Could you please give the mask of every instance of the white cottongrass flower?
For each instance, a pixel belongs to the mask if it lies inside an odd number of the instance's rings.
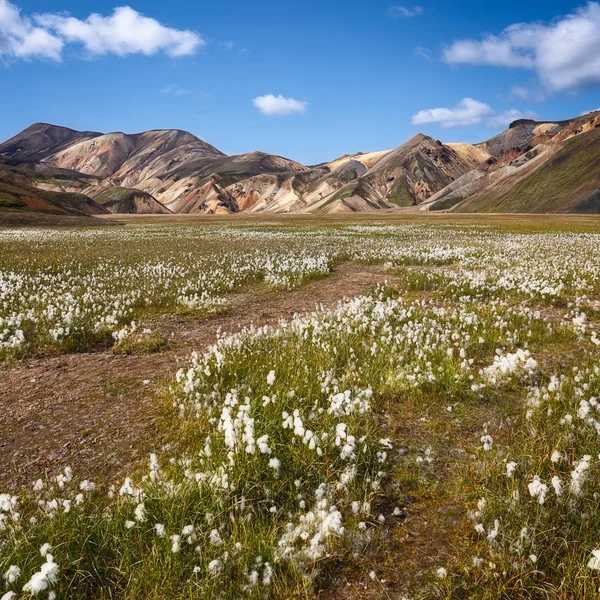
[[[563,493],[563,489],[562,484],[560,477],[556,476],[553,476],[551,482],[554,489],[557,497],[561,497]]]
[[[39,571],[34,573],[30,579],[23,588],[23,591],[28,592],[32,595],[36,595],[43,591],[44,591],[56,584],[59,570],[58,566],[54,561],[52,555],[48,554],[46,555],[47,561],[42,566]]]
[[[600,571],[600,549],[596,549],[592,551],[592,556],[589,560],[587,564],[587,567],[593,570]]]
[[[491,451],[493,446],[493,438],[489,435],[485,435],[480,438],[480,440],[483,444],[483,449],[486,451]]]
[[[146,516],[145,507],[144,503],[139,503],[136,507],[134,512],[136,521],[141,523],[145,521],[146,520]]]
[[[268,373],[266,380],[268,385],[271,386],[272,386],[275,381],[275,372],[276,371],[272,370]]]
[[[85,480],[80,483],[80,489],[84,492],[90,493],[94,491],[96,488],[96,484],[92,482],[87,480]]]
[[[19,567],[15,565],[11,565],[5,573],[4,578],[7,584],[11,584],[15,582],[21,575],[21,571]]]
[[[582,495],[582,489],[585,482],[587,480],[589,467],[590,467],[591,455],[584,455],[581,460],[577,462],[573,471],[571,471],[571,479],[570,490],[573,495],[578,496]]]
[[[445,579],[447,576],[447,570],[443,567],[441,567],[436,570],[436,574],[439,579]]]
[[[517,464],[516,462],[512,461],[511,461],[506,464],[506,473],[507,477],[511,478],[513,477],[516,470]]]
[[[208,564],[208,571],[210,575],[215,576],[222,570],[223,566],[222,562],[220,560],[216,559],[215,559]]]
[[[218,530],[214,529],[210,532],[209,537],[209,541],[211,545],[220,546],[222,546],[224,542]]]
[[[542,505],[544,504],[546,495],[548,490],[548,486],[542,482],[537,474],[532,481],[528,485],[528,489],[531,497],[536,498],[539,504]]]
[[[40,548],[39,552],[42,557],[46,557],[48,553],[51,549],[51,545],[48,543],[44,543]]]

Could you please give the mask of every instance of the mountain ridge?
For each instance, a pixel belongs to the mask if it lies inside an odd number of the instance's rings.
[[[155,129],[138,133],[80,131],[46,123],[35,123],[0,145],[0,170],[10,162],[23,166],[31,173],[55,173],[49,177],[34,176],[40,189],[51,192],[86,194],[91,198],[104,195],[115,200],[109,205],[112,211],[195,213],[261,212],[270,213],[318,212],[331,213],[385,210],[487,210],[495,206],[502,210],[511,210],[516,206],[526,209],[533,203],[533,212],[544,205],[543,201],[520,186],[524,201],[497,201],[506,191],[507,182],[520,180],[546,161],[559,160],[562,152],[578,163],[578,171],[583,179],[581,202],[572,202],[563,186],[560,198],[552,203],[552,211],[596,210],[596,203],[587,197],[593,195],[598,168],[592,160],[576,160],[573,154],[595,156],[595,142],[565,146],[567,140],[590,132],[600,126],[600,111],[571,119],[556,121],[516,120],[500,133],[478,144],[444,143],[420,132],[392,150],[347,154],[328,162],[308,167],[285,157],[258,151],[237,155],[227,155],[199,137],[180,129]],[[546,178],[553,178],[552,170],[544,172]]]

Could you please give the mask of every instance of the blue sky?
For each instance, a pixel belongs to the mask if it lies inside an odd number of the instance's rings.
[[[0,0],[0,126],[0,138],[6,139],[34,122],[43,121],[85,130],[134,132],[160,128],[178,128],[190,131],[229,154],[261,150],[313,164],[350,152],[394,148],[420,131],[446,141],[482,141],[503,129],[511,118],[523,115],[551,119],[567,118],[600,107],[600,3],[554,1],[487,3],[472,0],[399,2],[312,1],[294,2],[223,0],[219,2],[169,1]],[[117,7],[126,5],[133,9],[111,20]]]

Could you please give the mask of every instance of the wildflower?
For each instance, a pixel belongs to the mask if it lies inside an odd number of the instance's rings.
[[[561,461],[562,457],[561,453],[559,451],[555,450],[552,453],[551,458],[552,459],[550,459],[552,463],[557,463]]]
[[[145,521],[146,517],[145,508],[144,503],[139,503],[136,507],[134,512],[136,521],[140,522],[140,523]]]
[[[172,544],[172,553],[178,553],[180,549],[181,537],[181,536],[174,534],[175,535],[171,535],[169,539],[171,540]]]
[[[165,528],[164,524],[156,523],[155,526],[156,535],[161,538],[165,537]]]
[[[539,504],[543,506],[548,489],[547,485],[542,483],[538,475],[536,475],[533,480],[533,481],[528,484],[529,494],[530,492],[531,497],[537,498]]]
[[[214,529],[210,532],[209,536],[209,540],[212,545],[218,546],[222,546],[224,542],[223,541],[219,532],[217,529]]]
[[[493,438],[489,435],[485,435],[480,438],[480,440],[483,444],[483,448],[485,451],[489,451],[492,449],[493,445]]]
[[[445,579],[447,576],[447,571],[445,568],[441,567],[436,570],[436,573],[439,579]]]
[[[44,543],[40,548],[40,554],[42,557],[46,557],[48,553],[51,549],[51,547],[49,543]]]
[[[208,564],[208,571],[210,575],[214,576],[218,574],[222,569],[223,565],[221,561],[217,559],[215,559]]]
[[[80,483],[80,489],[84,492],[92,492],[94,491],[96,487],[95,483],[91,482],[87,480],[85,480]]]
[[[23,588],[23,591],[28,592],[32,595],[36,595],[52,586],[56,583],[59,569],[57,564],[53,560],[52,555],[48,554],[46,555],[47,561],[42,566],[38,572],[34,573],[30,579]]]
[[[517,466],[517,462],[511,461],[506,464],[506,473],[507,477],[512,478],[515,472]]]
[[[276,371],[272,370],[268,373],[267,378],[267,384],[270,386],[272,386],[275,381],[275,372]]]
[[[21,575],[21,571],[19,567],[15,565],[11,565],[8,569],[4,575],[4,578],[7,584],[11,584],[15,582]]]
[[[264,435],[262,436],[256,440],[256,444],[262,454],[270,454],[271,450],[268,444],[269,437],[268,435]]]
[[[590,466],[591,456],[586,454],[575,466],[575,469],[571,473],[571,477],[570,492],[576,496],[580,496],[582,492],[582,488],[588,476],[587,472]]]
[[[587,567],[593,570],[600,571],[600,549],[596,549],[592,551],[592,556],[589,560],[587,564]]]
[[[132,529],[135,525],[135,521],[127,520],[126,522],[125,520],[125,525],[126,529]]]
[[[561,497],[563,493],[562,484],[561,479],[557,476],[553,476],[551,482],[554,489],[557,497]]]

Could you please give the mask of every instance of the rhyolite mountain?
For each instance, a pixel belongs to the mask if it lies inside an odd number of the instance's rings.
[[[341,213],[381,210],[446,210],[472,212],[600,212],[600,111],[565,121],[549,122],[517,120],[505,131],[480,144],[444,143],[420,134],[393,150],[350,154],[324,164],[306,166],[289,159],[260,152],[229,156],[192,134],[178,130],[155,130],[137,134],[82,132],[47,124],[33,125],[0,145],[0,181],[14,179],[17,169],[28,187],[66,199],[84,196],[90,200],[81,211],[169,214],[253,212],[276,213]],[[47,206],[30,202],[26,206],[33,210],[46,210]],[[66,205],[79,205],[73,198]]]

